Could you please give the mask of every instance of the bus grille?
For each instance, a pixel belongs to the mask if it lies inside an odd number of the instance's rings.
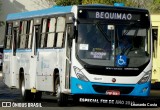
[[[120,94],[128,94],[132,92],[134,88],[135,87],[124,87],[110,86],[106,86],[96,85],[92,85],[93,88],[96,92],[101,93],[106,93],[107,90],[115,90],[120,91]]]

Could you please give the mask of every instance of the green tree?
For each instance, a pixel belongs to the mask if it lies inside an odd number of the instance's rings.
[[[59,5],[67,6],[68,5],[76,5],[81,4],[81,0],[56,0],[56,4]]]
[[[0,27],[4,25],[5,24],[4,21],[0,20]],[[1,10],[2,3],[1,0],[0,1],[0,10]],[[0,11],[0,12],[1,12],[2,11]]]
[[[124,3],[126,5],[124,6],[139,7],[144,7],[145,4],[149,2],[147,1],[152,1],[150,0],[42,0],[40,1],[44,1],[51,6],[56,4],[57,5],[64,5],[62,6],[71,5],[86,4],[103,4],[112,5],[116,2]]]
[[[115,3],[124,3],[126,7],[127,6],[130,6],[135,7],[137,5],[136,2],[135,2],[131,0],[82,0],[82,4],[100,4],[113,5]]]
[[[151,11],[150,12],[154,14],[155,13],[160,13],[160,0],[153,0],[149,5],[147,8]]]
[[[160,0],[42,0],[40,1],[45,1],[45,3],[50,4],[47,6],[59,5],[63,6],[70,5],[88,4],[101,4],[112,5],[116,2],[124,3],[126,7],[127,6],[131,7],[144,8],[149,9],[151,13],[160,13]]]

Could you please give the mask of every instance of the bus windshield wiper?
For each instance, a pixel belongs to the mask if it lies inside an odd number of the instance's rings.
[[[135,23],[134,24],[130,24],[126,29],[126,30],[122,35],[122,39],[126,39],[125,38],[124,36],[134,27],[139,25]]]
[[[97,21],[96,25],[97,27],[105,38],[108,42],[111,42],[111,38],[109,38],[109,37],[106,33],[106,31],[105,33]]]

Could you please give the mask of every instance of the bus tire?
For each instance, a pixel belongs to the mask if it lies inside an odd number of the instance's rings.
[[[58,106],[67,106],[67,102],[68,98],[66,94],[61,93],[60,88],[60,81],[58,76],[55,81],[55,89],[56,93],[57,101]]]
[[[22,99],[24,101],[32,101],[34,96],[31,92],[30,90],[26,90],[25,87],[25,83],[24,76],[21,80],[20,86]]]
[[[42,92],[40,91],[39,91],[35,93],[35,99],[36,101],[40,101],[42,96]]]

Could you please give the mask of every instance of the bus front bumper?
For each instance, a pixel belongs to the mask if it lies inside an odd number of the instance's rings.
[[[151,83],[149,82],[147,82],[143,84],[108,84],[93,82],[88,82],[80,80],[76,78],[72,77],[71,80],[71,94],[75,95],[78,94],[97,94],[106,95],[106,91],[119,91],[120,93],[120,95],[133,96],[149,96],[150,92],[150,87]]]

